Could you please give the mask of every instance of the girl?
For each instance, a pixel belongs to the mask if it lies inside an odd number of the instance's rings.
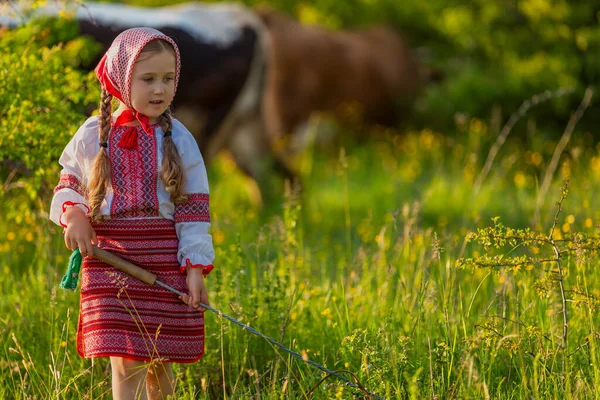
[[[78,248],[83,256],[80,313],[77,332],[77,351],[84,358],[110,357],[112,372],[112,389],[114,399],[163,398],[175,391],[171,362],[189,363],[201,359],[204,349],[204,309],[195,310],[200,303],[209,304],[204,278],[213,268],[214,251],[209,233],[209,191],[205,167],[196,142],[187,129],[170,115],[169,108],[176,91],[180,68],[179,51],[174,41],[154,28],[133,28],[118,35],[95,70],[102,86],[101,111],[99,116],[89,118],[80,128],[65,149],[60,159],[63,168],[51,205],[50,219],[64,227],[65,246],[72,250]],[[93,258],[92,244],[113,252],[157,275],[162,282],[190,294],[179,299],[158,286],[149,286]],[[112,113],[111,101],[114,95],[120,102],[118,109]]]

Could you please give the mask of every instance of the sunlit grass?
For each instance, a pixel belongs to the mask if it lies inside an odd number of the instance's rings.
[[[491,224],[491,217],[499,216],[506,225],[550,231],[563,177],[572,181],[558,227],[563,238],[577,231],[595,236],[600,218],[598,152],[575,141],[566,155],[543,206],[540,221],[533,220],[538,184],[554,148],[546,141],[507,141],[478,196],[472,195],[472,185],[493,138],[484,122],[475,119],[450,136],[428,130],[408,132],[400,136],[379,135],[360,145],[348,142],[333,149],[310,149],[299,162],[304,172],[304,194],[301,199],[287,194],[262,211],[254,205],[253,189],[225,155],[210,169],[213,234],[217,253],[216,268],[207,280],[212,305],[328,368],[351,370],[368,389],[386,398],[506,398],[581,398],[599,396],[597,306],[574,302],[569,304],[570,322],[567,374],[561,374],[557,353],[561,329],[557,293],[541,296],[535,288],[538,281],[553,274],[540,268],[511,271],[466,270],[454,268],[457,258],[482,255],[482,247],[464,242],[468,232]],[[2,288],[0,330],[3,357],[0,363],[0,398],[109,398],[110,370],[106,360],[81,360],[74,349],[79,294],[56,289],[68,258],[60,232],[42,217],[27,215],[17,220],[8,212],[0,225],[0,284]],[[179,384],[176,398],[304,398],[323,374],[214,314],[206,314],[207,341],[204,359],[194,365],[174,367]],[[596,259],[582,263],[567,258],[567,284],[600,297],[600,282],[595,271]],[[352,398],[352,393],[332,377],[315,390],[316,398]],[[11,208],[21,195],[18,188],[4,193],[0,205],[4,209]]]

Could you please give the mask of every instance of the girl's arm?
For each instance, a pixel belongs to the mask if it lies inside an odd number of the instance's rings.
[[[192,136],[181,124],[174,121],[174,129],[179,133],[176,144],[181,155],[186,175],[185,191],[188,195],[188,199],[185,203],[174,205],[174,218],[179,241],[178,257],[182,272],[187,274],[188,287],[191,297],[191,305],[197,308],[200,302],[208,305],[208,297],[203,277],[213,269],[213,262],[215,255],[211,236],[209,232],[210,224],[209,191],[207,174],[203,159],[197,144]],[[188,299],[183,298],[189,305]]]
[[[54,190],[54,195],[51,203],[50,212],[50,219],[57,224],[66,228],[65,213],[70,207],[78,207],[87,214],[90,210],[85,195],[85,188],[83,180],[82,157],[82,146],[76,135],[68,144],[65,148],[59,160],[59,162],[63,168],[60,173],[60,178],[58,183]]]
[[[88,201],[85,196],[85,188],[83,163],[84,157],[84,146],[80,139],[82,132],[83,126],[66,146],[59,160],[62,167],[59,182],[55,188],[50,208],[50,219],[57,224],[64,227],[64,236],[66,247],[72,250],[79,248],[82,255],[92,255],[92,243],[97,244],[95,233],[90,224],[86,215],[89,211]]]

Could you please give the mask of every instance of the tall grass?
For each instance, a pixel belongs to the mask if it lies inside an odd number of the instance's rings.
[[[408,132],[400,136],[381,133],[366,143],[311,149],[299,160],[305,184],[302,196],[288,193],[264,211],[251,204],[246,178],[236,171],[231,160],[223,155],[210,169],[213,233],[217,256],[215,270],[207,280],[212,305],[330,369],[352,370],[367,389],[389,399],[456,398],[598,398],[600,394],[598,362],[598,298],[600,291],[596,256],[582,261],[574,257],[563,259],[565,286],[589,295],[585,301],[571,293],[568,349],[561,350],[560,294],[545,282],[554,276],[546,264],[516,271],[505,268],[455,268],[458,259],[502,252],[507,257],[520,249],[487,249],[466,240],[468,233],[493,224],[491,218],[499,216],[506,225],[549,233],[564,177],[572,183],[556,228],[563,239],[577,232],[595,236],[599,215],[600,157],[596,149],[586,146],[587,137],[575,137],[563,158],[541,210],[540,222],[532,224],[539,184],[556,144],[535,136],[526,142],[508,139],[475,198],[471,188],[494,138],[485,122],[473,119],[458,127],[452,137],[428,130]],[[0,398],[110,398],[110,369],[106,360],[82,360],[74,350],[79,294],[56,290],[68,257],[60,232],[41,216],[16,221],[5,214],[0,225],[0,283],[2,287],[0,329],[3,356],[0,362]],[[204,359],[192,365],[174,367],[178,383],[176,399],[239,398],[304,399],[323,374],[216,315],[206,313],[207,344]],[[350,398],[359,395],[331,377],[313,391],[314,398]],[[3,192],[0,208],[10,208],[19,194],[16,188]]]

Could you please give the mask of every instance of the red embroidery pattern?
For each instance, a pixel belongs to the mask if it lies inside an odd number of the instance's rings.
[[[120,220],[111,219],[113,220],[107,220],[101,223],[93,224],[93,228],[97,231],[100,229],[110,229],[112,235],[126,235],[130,232],[143,232],[148,229],[163,229],[174,228],[174,222],[168,219],[153,219],[149,220],[141,219],[132,224],[132,221]]]
[[[157,285],[148,285],[96,259],[85,257],[81,272],[81,302],[77,338],[77,351],[85,358],[111,356],[117,356],[147,361],[162,359],[175,362],[193,362],[199,359],[204,351],[204,321],[203,314],[189,308],[177,296]],[[150,219],[123,220],[113,219],[93,224],[101,247],[126,259],[156,275],[160,281],[185,293],[188,291],[185,276],[178,273],[178,241],[174,222],[166,219],[154,218]]]
[[[86,190],[79,180],[75,175],[69,174],[61,174],[58,185],[54,189],[54,194],[60,190],[65,188],[70,189],[74,191],[83,197],[85,197]]]
[[[209,199],[209,195],[202,193],[193,193],[188,196],[188,200],[184,203],[175,205],[174,217],[175,223],[186,222],[210,222]]]
[[[158,169],[157,164],[157,147],[155,137],[145,133],[141,127],[137,127],[138,131],[138,149],[124,149],[117,146],[127,127],[114,128],[109,141],[109,149],[111,168],[111,182],[114,192],[114,196],[111,208],[111,217],[119,218],[154,217],[159,215],[159,206],[157,190]]]

